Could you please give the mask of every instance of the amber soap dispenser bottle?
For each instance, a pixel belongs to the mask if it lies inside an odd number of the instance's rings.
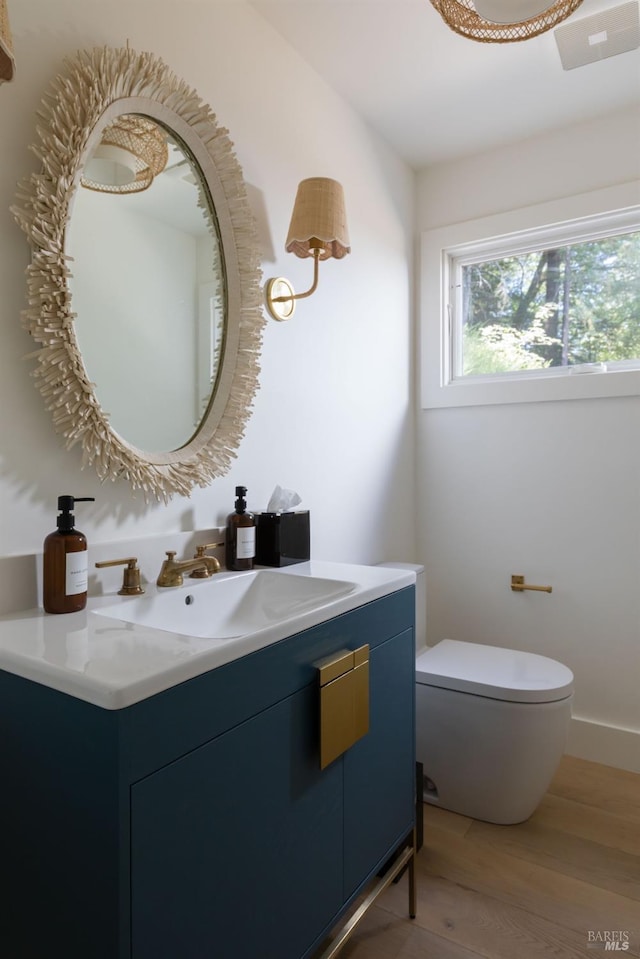
[[[235,512],[228,515],[226,534],[226,569],[231,570],[251,570],[254,564],[255,550],[255,531],[256,527],[254,514],[247,511],[245,498],[248,488],[237,485],[236,490]]]
[[[85,608],[87,599],[88,567],[87,540],[83,533],[74,528],[75,518],[72,511],[76,502],[94,501],[93,497],[76,497],[65,495],[58,497],[58,505],[57,530],[49,534],[44,540],[43,563],[43,604],[45,612],[58,614],[76,612]]]

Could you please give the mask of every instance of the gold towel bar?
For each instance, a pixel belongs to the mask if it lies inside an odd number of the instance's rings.
[[[551,593],[552,591],[552,586],[548,586],[532,585],[526,584],[524,576],[518,575],[511,575],[511,590],[521,592],[525,590],[540,591]]]

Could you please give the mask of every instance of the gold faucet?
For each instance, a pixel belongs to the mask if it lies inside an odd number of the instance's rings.
[[[212,575],[220,570],[220,565],[216,557],[206,556],[201,556],[188,560],[175,560],[176,551],[167,551],[157,581],[157,587],[177,587],[183,584],[183,573],[198,569],[203,569],[207,571],[208,575]]]
[[[220,571],[220,562],[215,558],[216,567],[212,570],[210,570],[206,567],[195,568],[190,574],[190,578],[208,578],[214,573]],[[217,543],[205,544],[197,546],[194,556],[195,559],[202,559],[205,555],[206,551],[214,548],[224,546],[224,542],[219,542]]]

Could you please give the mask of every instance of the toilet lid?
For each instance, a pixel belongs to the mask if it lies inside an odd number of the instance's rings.
[[[513,702],[550,702],[566,698],[571,695],[573,688],[573,674],[567,667],[547,657],[531,653],[478,644],[445,639],[416,658],[416,680],[419,684],[435,686]]]

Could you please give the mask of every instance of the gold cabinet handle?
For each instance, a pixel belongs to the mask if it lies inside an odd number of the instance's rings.
[[[521,575],[511,575],[511,587],[512,591],[521,592],[526,590],[539,591],[550,593],[552,592],[552,586],[531,585],[525,583],[525,577]]]
[[[320,706],[320,768],[323,769],[341,755],[369,731],[369,648],[368,644],[353,651],[344,650],[316,664],[318,675]]]

